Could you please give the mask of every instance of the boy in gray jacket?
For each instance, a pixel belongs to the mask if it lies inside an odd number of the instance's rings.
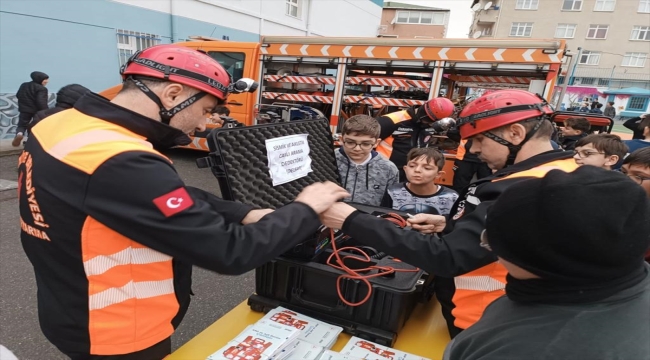
[[[380,125],[375,119],[367,115],[355,115],[346,120],[342,129],[342,147],[335,152],[342,186],[352,195],[346,201],[375,206],[379,206],[383,196],[390,185],[398,182],[398,169],[394,164],[377,153],[374,149],[379,144]]]

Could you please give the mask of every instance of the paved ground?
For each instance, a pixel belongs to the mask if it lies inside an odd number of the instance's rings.
[[[43,359],[66,359],[63,355],[45,339],[40,330],[37,317],[35,281],[32,268],[23,252],[19,239],[19,223],[15,190],[0,191],[0,343],[14,352],[20,360]],[[239,303],[254,291],[254,272],[236,277],[220,275],[195,267],[193,282],[194,297],[188,313],[173,338],[174,349],[185,343]],[[185,150],[174,150],[168,152],[185,183],[219,194],[218,183],[209,170],[196,168],[195,159],[204,153]],[[18,155],[0,156],[0,178],[11,181],[17,181],[15,167]]]

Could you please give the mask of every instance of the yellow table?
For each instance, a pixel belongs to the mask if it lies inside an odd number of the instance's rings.
[[[441,313],[439,304],[433,299],[429,303],[417,305],[404,327],[400,332],[393,347],[400,350],[434,360],[441,359],[445,346],[450,341],[445,321]],[[225,345],[247,327],[262,318],[265,314],[252,311],[245,300],[164,360],[199,360],[204,359]],[[340,351],[350,339],[350,335],[341,333],[331,350]]]

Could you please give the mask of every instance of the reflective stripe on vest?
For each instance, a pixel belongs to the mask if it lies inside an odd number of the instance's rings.
[[[459,145],[457,149],[456,158],[458,160],[463,160],[466,153],[466,149],[465,147],[467,143],[467,140],[461,140]]]
[[[463,275],[456,277],[454,280],[456,288],[453,298],[455,306],[451,313],[455,318],[454,324],[461,329],[465,329],[474,324],[482,315],[486,307],[493,301],[505,294],[505,289],[507,270],[499,262],[495,262]],[[567,172],[571,172],[579,167],[572,158],[567,159],[558,160],[547,163],[534,168],[493,180],[493,182],[509,179],[528,177],[529,178],[540,178],[545,176],[550,170],[561,170]]]
[[[455,306],[451,313],[455,318],[454,325],[462,329],[465,329],[474,324],[482,315],[485,308],[493,301],[505,294],[505,290],[507,270],[499,262],[495,262],[454,279],[456,289],[453,298]]]
[[[81,233],[81,255],[88,286],[88,328],[91,354],[108,355],[131,353],[150,347],[167,338],[173,333],[172,319],[177,315],[180,307],[174,289],[172,258],[134,241],[115,231],[92,217],[87,215]],[[163,155],[156,151],[146,139],[112,123],[91,117],[72,109],[55,115],[46,121],[39,122],[32,130],[32,134],[49,155],[70,166],[91,175],[108,159],[127,151],[149,152],[166,159]]]
[[[561,170],[565,172],[572,172],[578,168],[578,166],[573,158],[566,159],[553,161],[531,169],[511,174],[507,176],[493,180],[493,182],[501,181],[509,179],[525,177],[537,178],[541,178],[545,176],[549,171],[554,170]]]
[[[380,142],[376,149],[377,152],[382,155],[387,159],[390,159],[393,150],[393,146],[392,146],[394,138],[390,136]],[[395,112],[389,114],[383,115],[389,118],[395,124],[405,121],[410,120],[411,117],[405,109],[401,111]]]
[[[377,147],[376,150],[380,155],[384,156],[387,160],[390,159],[393,149],[392,145],[393,141],[393,137],[391,136],[381,141]]]

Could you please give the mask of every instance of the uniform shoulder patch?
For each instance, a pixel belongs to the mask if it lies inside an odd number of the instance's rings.
[[[181,187],[157,198],[153,200],[153,202],[163,214],[166,217],[170,217],[189,208],[194,204],[192,199],[187,191],[184,187]]]

